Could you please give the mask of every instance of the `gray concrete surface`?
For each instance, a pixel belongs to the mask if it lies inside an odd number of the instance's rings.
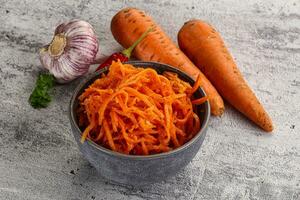
[[[254,0],[248,1],[230,0],[224,1],[206,0],[200,1],[166,0],[156,1],[152,0],[92,1],[58,1],[0,0],[0,166],[0,199],[70,199],[74,200],[83,199],[223,199],[300,199],[300,51],[300,0]],[[201,149],[192,163],[175,177],[141,189],[110,184],[97,175],[95,171],[82,156],[79,152],[70,131],[70,127],[67,115],[67,108],[71,93],[78,82],[56,87],[54,91],[54,100],[47,109],[35,110],[28,105],[27,100],[35,82],[40,66],[37,54],[38,48],[50,41],[54,27],[63,21],[75,18],[86,20],[93,24],[99,36],[101,52],[106,56],[120,47],[113,39],[109,29],[110,20],[114,13],[125,6],[134,6],[148,11],[174,39],[182,23],[191,18],[201,18],[211,23],[220,31],[244,75],[274,120],[276,127],[273,135],[265,134],[228,105],[224,116],[220,118],[212,118],[206,139]]]

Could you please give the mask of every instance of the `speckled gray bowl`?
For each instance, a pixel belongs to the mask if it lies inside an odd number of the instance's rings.
[[[146,156],[140,156],[126,155],[111,151],[89,140],[88,140],[82,144],[80,143],[81,131],[77,124],[76,109],[78,106],[78,97],[83,91],[86,88],[99,77],[99,74],[108,72],[107,71],[106,67],[90,76],[79,85],[75,90],[70,103],[70,119],[72,131],[80,150],[84,156],[96,169],[100,175],[113,182],[129,185],[139,186],[161,181],[175,174],[189,163],[194,157],[202,144],[205,137],[210,114],[210,107],[208,102],[205,103],[197,107],[197,113],[201,121],[201,129],[197,135],[184,145],[170,152]],[[170,66],[164,64],[149,62],[132,61],[128,63],[135,65],[134,66],[147,68],[150,67],[161,73],[165,71],[169,71],[177,73],[181,79],[186,81],[193,85],[194,81],[186,74]],[[198,98],[205,95],[204,90],[200,89],[194,94]]]

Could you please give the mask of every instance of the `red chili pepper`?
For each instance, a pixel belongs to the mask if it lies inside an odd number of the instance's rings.
[[[121,60],[119,61],[124,62],[128,61],[131,56],[131,54],[133,50],[147,35],[147,34],[153,30],[154,29],[150,28],[139,37],[129,48],[125,49],[121,52],[114,53],[109,57],[101,64],[99,66],[96,70],[97,71],[103,68],[111,65],[113,61],[116,61]]]

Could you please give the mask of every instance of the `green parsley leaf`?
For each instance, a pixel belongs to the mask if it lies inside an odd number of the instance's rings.
[[[51,97],[48,92],[49,92],[50,89],[53,88],[55,82],[53,81],[55,80],[53,75],[49,74],[40,74],[36,82],[36,84],[35,88],[30,96],[29,101],[29,102],[33,108],[44,108],[48,106],[48,105],[51,101]]]

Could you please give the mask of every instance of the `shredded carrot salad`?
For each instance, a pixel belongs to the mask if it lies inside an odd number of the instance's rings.
[[[118,62],[113,62],[107,75],[103,75],[92,84],[80,95],[79,99],[80,105],[78,111],[79,126],[84,128],[81,139],[82,143],[88,138],[100,145],[115,151],[126,154],[137,155],[146,155],[166,152],[179,147],[191,139],[200,130],[200,119],[193,110],[193,104],[191,100],[192,95],[201,84],[199,77],[193,87],[188,83],[178,78],[176,73],[166,72],[162,75],[158,74],[154,69],[148,68],[136,68],[131,65]],[[197,104],[203,103],[207,100],[207,96],[193,101]]]

